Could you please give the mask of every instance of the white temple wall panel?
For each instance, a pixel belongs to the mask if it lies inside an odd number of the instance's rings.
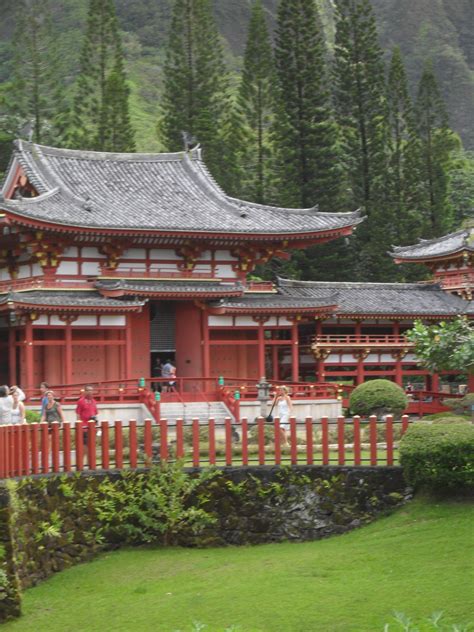
[[[69,246],[64,249],[63,254],[62,253],[63,258],[67,258],[78,257],[79,255],[78,247],[74,246]]]
[[[91,276],[100,274],[100,268],[99,263],[95,262],[83,262],[81,266],[82,274],[85,275],[91,275]]]
[[[281,316],[279,316],[278,319],[278,325],[283,326],[287,326],[285,325],[291,326],[292,324],[292,320],[291,322],[288,318]]]
[[[233,320],[232,316],[227,316],[209,315],[208,318],[208,324],[210,327],[215,326],[232,326],[233,324]]]
[[[123,327],[126,325],[126,315],[100,315],[99,322],[100,326]]]
[[[217,261],[237,261],[239,257],[232,256],[229,251],[225,250],[217,250],[214,255],[214,259]]]
[[[48,325],[49,323],[49,319],[47,315],[42,315],[37,318],[37,320],[33,322],[33,327],[44,326]]]
[[[22,278],[26,278],[31,276],[31,267],[28,265],[20,265],[18,268],[17,274],[17,278],[22,279]]]
[[[150,249],[149,256],[152,261],[159,260],[163,260],[180,261],[181,259],[174,250],[170,249]]]
[[[3,267],[1,268],[0,269],[0,281],[3,280],[9,280],[10,278],[10,274],[7,268]]]
[[[64,275],[79,274],[79,267],[78,263],[70,261],[61,261],[58,266],[57,270],[57,274]]]
[[[97,258],[104,259],[104,261],[106,257],[100,253],[99,252],[98,248],[92,247],[82,247],[81,250],[81,256],[84,258]]]
[[[146,249],[142,248],[143,249],[137,248],[130,248],[126,250],[125,250],[121,256],[121,259],[146,259]]]
[[[74,322],[74,327],[89,326],[97,326],[97,316],[93,315],[80,315]]]
[[[63,327],[65,326],[65,322],[58,317],[60,316],[53,315],[49,317],[49,325],[54,326],[59,326]]]
[[[235,271],[233,270],[231,265],[228,265],[218,264],[215,269],[216,275],[220,277],[227,278],[234,278],[237,276]]]
[[[258,323],[256,323],[251,316],[236,316],[235,319],[235,326],[251,326],[256,327]]]

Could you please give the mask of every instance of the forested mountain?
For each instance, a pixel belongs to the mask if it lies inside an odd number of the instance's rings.
[[[466,148],[474,149],[474,2],[470,0],[371,0],[376,14],[380,42],[388,59],[394,46],[400,47],[411,91],[414,95],[425,61],[430,58],[448,110],[451,127],[460,134]],[[136,141],[138,150],[157,150],[161,148],[156,129],[163,86],[163,52],[170,24],[172,0],[116,0],[120,26],[124,34],[124,49],[128,74],[131,85],[131,112],[132,122],[137,132]],[[88,0],[52,0],[52,22],[58,33],[58,45],[63,70],[62,79],[66,84],[71,83],[78,69],[82,36],[85,28]],[[213,0],[213,9],[225,46],[227,63],[236,76],[240,72],[247,33],[251,4],[250,0]],[[13,66],[11,41],[14,35],[14,3],[10,0],[0,0],[1,21],[0,26],[0,86],[11,78]],[[332,0],[318,0],[319,7],[331,52],[334,38],[334,9]],[[268,26],[273,34],[276,20],[278,0],[263,0]]]

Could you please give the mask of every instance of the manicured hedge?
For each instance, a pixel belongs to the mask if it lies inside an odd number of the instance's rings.
[[[350,397],[350,409],[352,413],[357,415],[366,416],[374,414],[380,416],[380,415],[391,414],[398,418],[408,404],[408,399],[403,389],[393,382],[383,379],[376,379],[363,383],[355,388]]]
[[[474,488],[474,426],[466,424],[430,425],[424,424],[413,424],[402,439],[400,446],[400,463],[403,468],[405,477],[408,483],[416,488],[426,488],[432,491],[461,488]]]

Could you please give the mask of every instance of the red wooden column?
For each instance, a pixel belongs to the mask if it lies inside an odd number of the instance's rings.
[[[126,317],[125,338],[125,379],[130,379],[133,377],[132,374],[132,330],[131,315],[127,313]]]
[[[279,375],[278,354],[278,347],[277,345],[273,345],[272,350],[272,369],[273,367],[272,378],[274,380],[279,380]]]
[[[18,380],[17,373],[16,350],[17,352],[16,341],[16,329],[11,326],[10,325],[9,334],[9,384],[17,384]]]
[[[357,351],[354,355],[357,360],[357,385],[364,383],[364,360],[366,356],[365,352],[361,350],[362,351]],[[362,329],[360,321],[355,321],[355,334],[358,339],[361,335],[361,329]]]
[[[264,333],[264,325],[262,320],[260,320],[258,326],[258,374],[260,377],[265,376],[265,356]]]
[[[435,392],[439,392],[440,390],[440,378],[439,374],[435,373],[431,375],[431,391]]]
[[[202,310],[201,315],[201,333],[202,355],[203,377],[210,377],[210,355],[209,332],[208,315],[206,311]]]
[[[291,341],[292,371],[292,382],[299,382],[299,352],[298,329],[298,321],[296,317],[292,322],[291,337]]]
[[[395,360],[395,381],[399,386],[403,387],[403,381],[402,362],[405,352],[401,350],[395,350],[392,354],[392,356]],[[393,321],[393,335],[399,337],[400,333],[399,321]]]
[[[26,368],[25,366],[26,374],[26,389],[32,389],[34,385],[34,359],[33,336],[33,329],[32,322],[28,314],[26,318],[25,329],[25,360]]]
[[[66,321],[65,330],[65,378],[64,382],[67,384],[71,384],[73,381],[72,377],[73,375],[72,352],[72,333],[71,320],[69,317]]]
[[[318,382],[323,382],[325,377],[324,364],[324,360],[321,356],[316,362],[316,378]],[[322,335],[322,321],[318,318],[316,318],[315,323],[315,336],[317,337]]]
[[[472,393],[473,391],[474,393],[474,374],[469,374],[468,377],[468,392]]]

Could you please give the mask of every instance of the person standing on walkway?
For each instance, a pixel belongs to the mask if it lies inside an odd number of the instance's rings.
[[[11,424],[11,412],[13,401],[9,394],[9,390],[7,386],[0,386],[0,424]]]
[[[26,423],[25,414],[25,407],[20,397],[20,390],[16,387],[11,387],[12,393],[11,397],[13,401],[11,411],[11,419],[10,423],[17,425],[21,424]]]
[[[280,430],[284,448],[290,446],[288,433],[290,428],[289,418],[293,410],[292,402],[289,394],[287,386],[278,386],[275,394],[274,405],[277,409],[277,416],[280,422]]]
[[[87,445],[88,439],[88,423],[90,420],[97,422],[98,409],[96,401],[93,396],[93,387],[89,385],[85,387],[84,394],[77,402],[76,411],[77,418],[82,425],[83,433],[83,441],[84,445]]]
[[[64,423],[65,420],[62,409],[61,404],[54,399],[54,391],[48,390],[45,394],[47,401],[46,405],[44,408],[41,419],[41,422],[47,422],[50,427],[53,422],[57,422]]]

